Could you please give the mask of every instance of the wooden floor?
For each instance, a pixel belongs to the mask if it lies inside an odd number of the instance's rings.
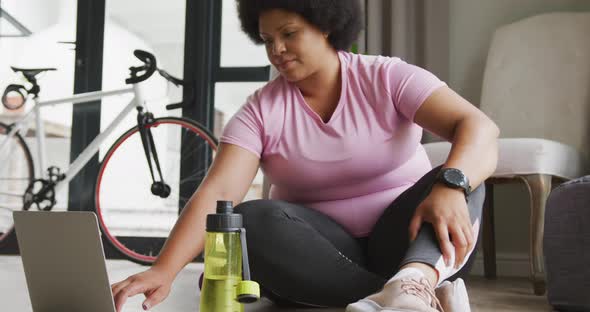
[[[493,281],[486,280],[481,277],[470,277],[466,281],[473,312],[531,311],[551,311],[544,296],[536,296],[532,294],[532,288],[527,279],[509,278],[499,278]],[[30,312],[31,308],[24,274],[20,257],[12,256],[0,256],[0,303],[0,311],[7,311]],[[202,271],[203,265],[199,263],[192,263],[183,269],[176,279],[169,297],[161,304],[155,307],[150,311],[169,312],[198,311],[199,295],[197,283],[198,277]],[[108,260],[106,264],[110,282],[119,281],[132,274],[142,271],[146,268],[127,261],[117,260]],[[343,312],[343,309],[279,309],[268,300],[263,299],[258,302],[246,306],[245,312],[274,312],[278,311],[325,312]],[[141,310],[142,294],[129,299],[122,312],[136,312]]]
[[[472,276],[465,282],[469,293],[472,312],[532,312],[552,311],[546,300],[546,296],[535,296],[532,292],[532,287],[526,278],[499,278],[496,280],[487,280],[482,277]],[[266,300],[262,300],[254,305],[247,308],[246,312],[271,312],[275,311],[296,312],[343,312],[343,309],[278,309]],[[465,312],[463,311],[444,311],[447,312]]]
[[[473,312],[493,312],[514,311],[525,312],[552,311],[546,300],[546,296],[537,296],[533,294],[531,282],[524,278],[506,278],[500,277],[496,280],[487,280],[482,277],[470,277],[466,282]]]

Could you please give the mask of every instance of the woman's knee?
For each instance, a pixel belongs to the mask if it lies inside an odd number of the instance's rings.
[[[259,199],[255,200],[251,200],[242,202],[234,207],[234,211],[243,215],[248,213],[248,214],[260,209],[267,206],[265,203],[266,202],[271,200],[266,200]]]
[[[481,220],[482,211],[486,192],[484,183],[482,183],[470,193],[468,197],[468,208],[471,216],[472,222],[476,219]]]
[[[260,216],[272,214],[276,211],[279,206],[278,202],[274,200],[261,199],[252,200],[243,202],[239,204],[234,207],[234,212],[242,214],[244,217],[249,216]]]
[[[470,193],[469,199],[482,204],[485,198],[485,194],[486,192],[485,187],[485,183],[482,183]]]
[[[274,223],[274,220],[281,215],[281,208],[279,203],[274,200],[267,200],[259,199],[257,200],[252,200],[243,202],[234,207],[234,212],[242,214],[244,226],[247,230],[252,229],[266,229]]]

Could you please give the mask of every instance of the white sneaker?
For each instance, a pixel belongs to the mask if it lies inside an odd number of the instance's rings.
[[[422,277],[414,278],[403,278],[389,282],[385,285],[383,290],[366,298],[350,304],[346,308],[346,312],[439,312],[444,312],[435,294],[435,291],[426,278]],[[387,305],[383,306],[376,302],[379,296],[384,296],[387,302],[391,302],[391,305]]]
[[[471,312],[468,294],[466,288],[464,281],[460,277],[453,282],[445,281],[441,284],[435,289],[436,296],[445,312]]]

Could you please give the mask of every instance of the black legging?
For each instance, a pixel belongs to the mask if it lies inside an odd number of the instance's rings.
[[[265,295],[280,305],[340,307],[356,301],[380,290],[386,281],[392,277],[402,265],[411,262],[423,262],[433,266],[442,255],[432,226],[424,222],[415,241],[410,244],[408,229],[416,208],[429,192],[440,166],[425,175],[414,185],[399,196],[384,212],[367,238],[354,238],[343,227],[327,216],[310,208],[278,200],[257,200],[245,202],[236,206],[236,212],[243,214],[246,231],[252,279],[259,282]],[[468,206],[472,223],[481,218],[485,189],[480,185],[469,197]],[[466,265],[449,280],[453,279],[468,272],[475,255],[473,251]]]

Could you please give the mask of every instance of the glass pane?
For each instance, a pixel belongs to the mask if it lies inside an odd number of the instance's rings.
[[[76,13],[77,1],[59,0],[2,0],[0,2],[2,9],[8,13],[22,25],[32,32],[37,32],[45,28],[59,20],[63,19],[64,14],[70,14],[73,8],[74,16],[72,17],[75,21]],[[75,26],[71,31],[75,34]]]
[[[133,52],[137,49],[148,51],[156,57],[158,68],[165,70],[175,77],[182,78],[183,72],[185,20],[185,8],[186,0],[170,0],[166,1],[156,0],[106,0],[103,76],[102,90],[111,90],[132,87],[125,84],[125,79],[129,77],[129,67],[144,65],[141,61],[134,56]],[[167,116],[180,116],[182,110],[166,111],[165,105],[182,101],[182,87],[177,87],[166,80],[156,72],[151,78],[139,84],[140,91],[146,107],[156,118]],[[104,98],[101,106],[101,130],[106,129],[133,97],[132,93],[127,95]],[[167,234],[145,232],[140,234],[134,226],[132,220],[139,219],[150,211],[132,211],[121,208],[120,214],[115,217],[123,226],[111,232],[116,236],[126,233],[138,233],[134,236],[167,236]],[[111,145],[128,129],[137,125],[137,114],[134,108],[115,129],[110,137],[101,145],[99,157],[101,161]],[[125,167],[131,164],[122,162],[116,164],[121,170],[111,169],[122,177],[126,175]],[[171,214],[177,215],[178,206],[163,207]],[[127,199],[123,192],[120,198],[109,198],[114,202],[124,203]],[[139,154],[132,159],[141,159],[145,164],[145,157],[142,150],[138,150]],[[168,140],[156,138],[158,145]],[[145,206],[149,206],[151,198],[145,198]],[[116,185],[115,188],[125,189],[125,185]],[[115,178],[111,181],[126,181]],[[132,200],[142,200],[136,197]],[[144,204],[135,202],[139,206]]]
[[[28,32],[26,28],[22,29],[21,24],[17,21],[10,21],[2,16],[0,18],[0,36],[6,37],[13,36],[26,36]]]
[[[244,67],[265,66],[270,64],[263,45],[255,45],[241,29],[237,13],[236,0],[223,0],[222,19],[221,55],[221,67]]]
[[[40,68],[53,67],[58,70],[37,74],[37,82],[41,89],[39,96],[40,101],[71,96],[73,92],[75,52],[70,45],[57,43],[61,41],[75,41],[76,31],[77,0],[1,0],[2,9],[9,13],[16,21],[32,33],[28,36],[16,37],[0,37],[0,93],[10,84],[21,84],[28,88],[31,86],[22,74],[11,71],[10,66],[22,68]],[[67,103],[41,109],[42,119],[47,137],[46,142],[47,166],[57,166],[64,172],[68,167],[70,154],[71,119],[72,105]],[[20,108],[12,111],[0,105],[0,122],[11,123],[19,120],[35,105],[32,100]],[[40,172],[46,173],[47,168],[40,168],[37,145],[35,138],[35,126],[33,122],[25,138],[35,161],[35,168],[39,177]],[[66,210],[68,199],[66,186],[63,191],[56,194],[57,203],[52,210]],[[0,32],[4,34],[13,32],[16,28],[5,28],[7,21],[3,19]],[[17,101],[17,97],[13,96],[9,101]]]
[[[266,84],[266,82],[241,82],[233,83],[216,83],[215,88],[215,127],[214,132],[215,136],[219,138],[226,124],[245,102],[248,96],[258,89]],[[258,199],[262,197],[262,192],[263,176],[261,171],[259,170],[244,200]]]
[[[183,68],[185,0],[162,1],[156,0],[129,0],[123,1],[107,0],[106,5],[103,74],[102,90],[111,90],[131,87],[125,84],[125,79],[129,77],[129,67],[144,64],[132,54],[135,49],[145,50],[155,55],[158,67],[165,70],[175,77],[182,78]],[[173,114],[180,115],[180,110],[169,112],[165,110],[165,105],[174,102],[180,102],[182,98],[182,87],[177,87],[165,80],[157,72],[152,77],[139,85],[148,109],[153,112],[155,117]],[[103,99],[101,109],[101,130],[105,129],[110,123],[130,101],[134,95],[130,94],[126,96],[111,97]],[[101,159],[115,140],[123,132],[136,124],[136,114],[133,110],[101,146],[99,158]]]

